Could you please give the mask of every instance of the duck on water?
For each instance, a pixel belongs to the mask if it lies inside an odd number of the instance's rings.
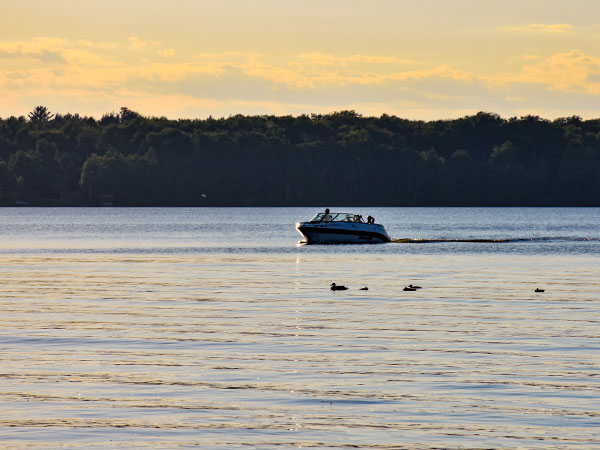
[[[296,227],[297,231],[303,236],[306,244],[338,244],[371,243],[380,243],[391,242],[391,238],[387,233],[383,225],[375,223],[374,218],[369,215],[365,223],[361,215],[349,213],[337,212],[332,212],[327,208],[324,212],[316,214],[310,221],[302,222],[297,222]]]

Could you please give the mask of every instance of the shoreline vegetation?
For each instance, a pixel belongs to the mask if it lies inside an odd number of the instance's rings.
[[[364,117],[352,111],[296,116],[231,116],[227,118],[187,119],[172,120],[162,117],[146,117],[125,107],[96,119],[75,114],[51,114],[45,106],[38,106],[28,116],[0,118],[0,206],[311,206],[318,205],[377,206],[600,206],[600,119],[583,120],[578,116],[549,120],[534,116],[506,118],[485,111],[458,119],[428,121],[407,120],[393,116]]]

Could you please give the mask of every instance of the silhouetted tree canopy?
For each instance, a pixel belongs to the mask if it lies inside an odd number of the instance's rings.
[[[29,113],[29,117],[32,122],[46,122],[52,118],[53,116],[48,110],[45,106],[37,106],[33,111]]]
[[[576,116],[551,121],[535,116],[504,119],[497,115],[483,112],[454,120],[414,121],[391,116],[364,117],[351,110],[322,115],[280,116],[232,116],[227,118],[198,120],[170,120],[163,117],[146,117],[125,107],[118,112],[105,114],[100,120],[75,114],[52,115],[45,106],[38,106],[27,117],[0,118],[0,205],[14,205],[16,201],[36,205],[97,205],[108,197],[116,205],[279,206],[311,205],[452,206],[567,205],[578,206],[600,206],[600,119],[584,120]]]

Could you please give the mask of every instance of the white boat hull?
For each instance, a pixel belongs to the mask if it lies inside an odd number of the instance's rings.
[[[376,224],[354,223],[344,223],[340,222],[332,223],[316,222],[318,223],[306,222],[302,222],[295,225],[298,232],[304,237],[307,244],[340,244],[349,243],[353,244],[360,243],[381,243],[390,242],[391,239],[382,225]]]

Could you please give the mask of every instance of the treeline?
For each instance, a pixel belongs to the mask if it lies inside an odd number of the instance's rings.
[[[180,120],[143,116],[126,108],[96,119],[75,114],[53,115],[42,105],[25,117],[0,118],[0,204],[61,205],[184,206],[294,206],[299,205],[476,206],[600,206],[600,119],[584,121],[577,116],[550,121],[536,116],[505,119],[485,112],[455,120],[415,121],[392,116],[364,117],[350,110],[323,115],[281,116],[235,116],[220,119]]]

